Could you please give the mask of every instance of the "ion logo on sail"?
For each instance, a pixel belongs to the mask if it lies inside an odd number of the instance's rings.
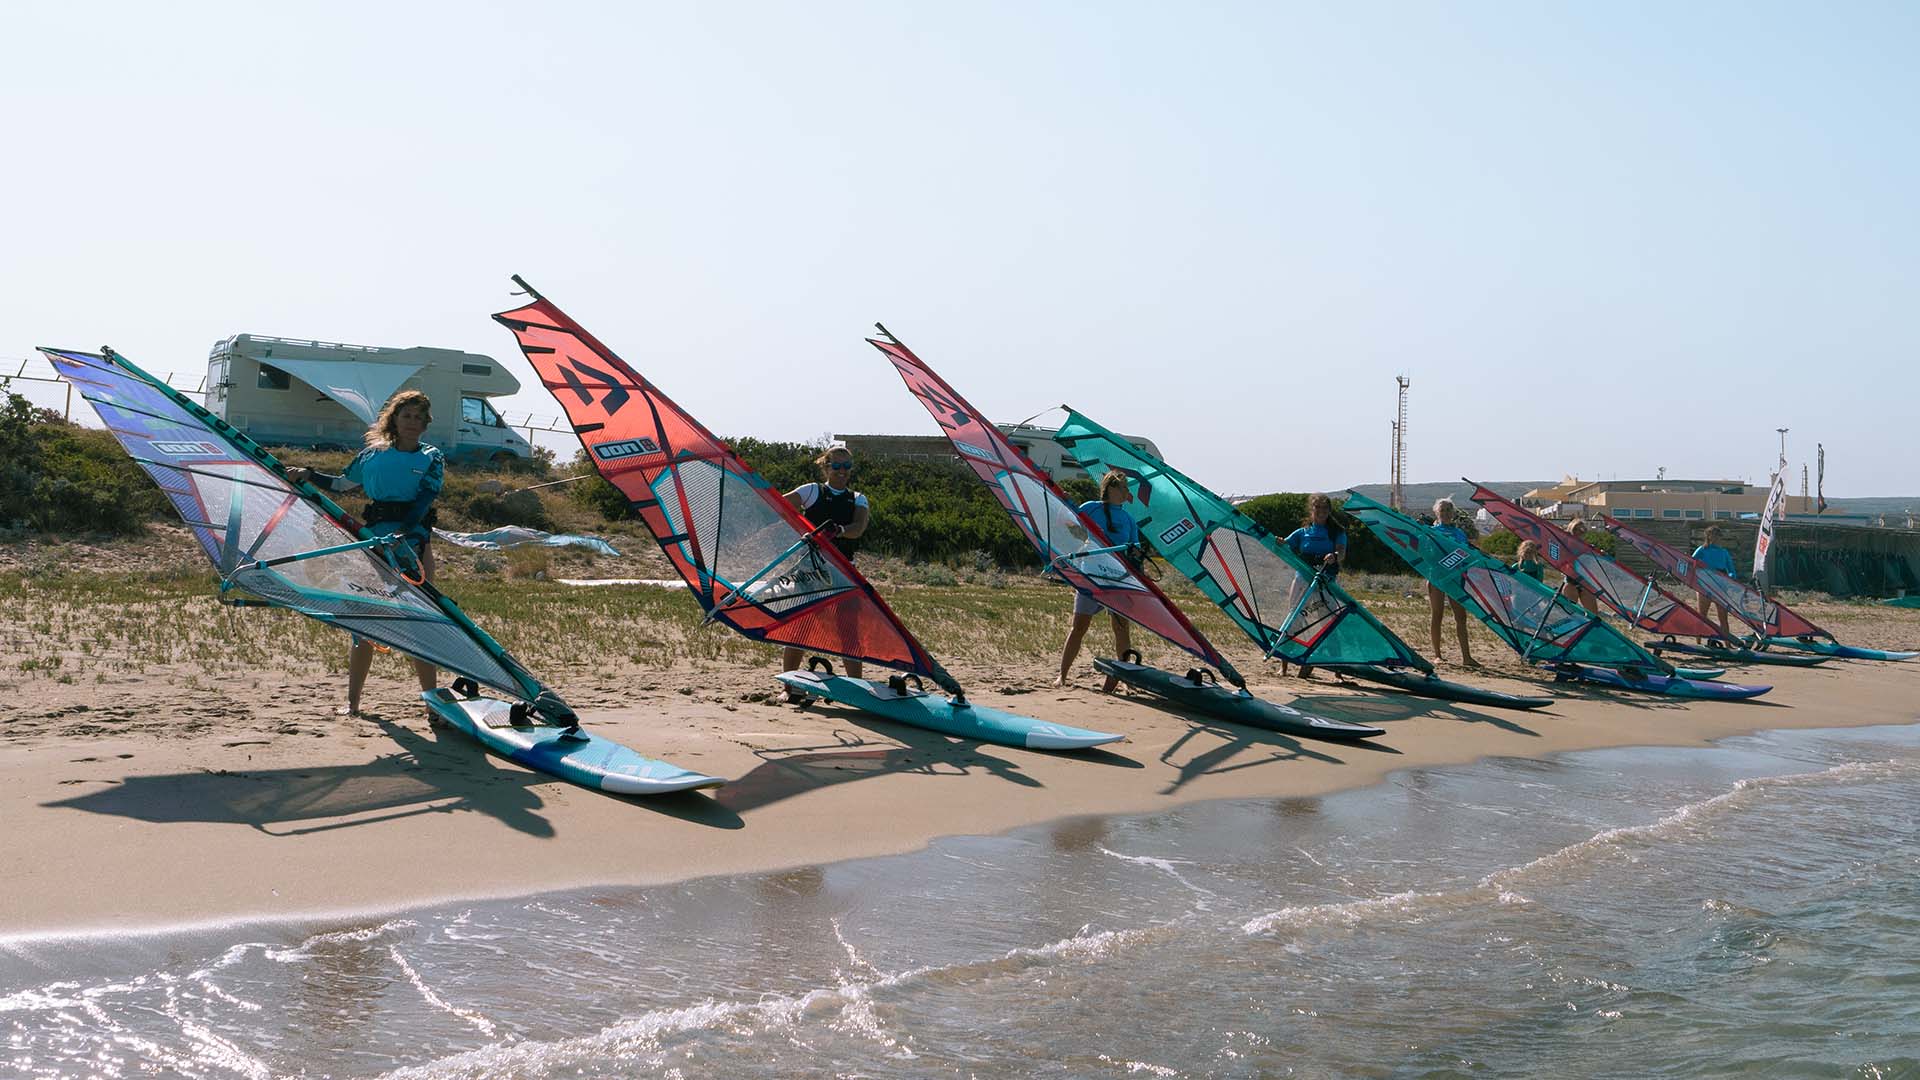
[[[596,456],[603,460],[616,460],[659,452],[659,447],[654,440],[647,438],[632,439],[596,445],[593,449]]]
[[[1456,549],[1449,552],[1439,560],[1441,565],[1450,569],[1458,566],[1467,561],[1468,557],[1466,552],[1460,549]]]
[[[1163,545],[1170,545],[1197,527],[1190,518],[1183,518],[1179,522],[1161,533],[1158,538]]]
[[[177,457],[200,456],[221,456],[226,452],[212,443],[193,441],[155,441],[150,444],[157,452]]]

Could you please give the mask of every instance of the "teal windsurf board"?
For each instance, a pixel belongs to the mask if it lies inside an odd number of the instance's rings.
[[[1246,690],[1221,686],[1210,678],[1179,675],[1149,665],[1097,657],[1093,663],[1097,671],[1186,708],[1233,722],[1296,735],[1333,740],[1356,740],[1385,734],[1384,729],[1321,717],[1253,696]]]
[[[1841,644],[1837,642],[1809,638],[1769,637],[1768,645],[1800,650],[1838,658],[1889,661],[1904,661],[1920,655],[1920,652],[1875,649]]]
[[[884,682],[849,677],[817,670],[783,672],[776,676],[788,690],[854,707],[893,721],[967,739],[1030,749],[1059,750],[1083,749],[1123,740],[1124,735],[1094,731],[1040,720],[928,692],[909,685],[904,677]]]

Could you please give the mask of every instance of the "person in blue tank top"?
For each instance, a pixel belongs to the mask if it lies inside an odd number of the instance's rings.
[[[361,515],[369,531],[378,535],[401,533],[419,568],[422,581],[433,581],[434,569],[431,539],[436,517],[433,504],[444,486],[444,456],[438,448],[420,441],[431,422],[431,402],[421,390],[400,391],[389,400],[366,434],[365,447],[338,476],[295,467],[286,470],[287,478],[297,483],[309,480],[319,487],[338,493],[362,488],[371,501]],[[355,636],[349,650],[347,715],[359,715],[361,694],[373,657],[373,644]],[[431,691],[436,687],[437,669],[431,664],[415,658],[412,662],[422,691]]]
[[[1303,524],[1285,537],[1281,542],[1327,580],[1333,579],[1338,573],[1348,550],[1347,532],[1333,517],[1331,499],[1323,493],[1313,493],[1308,498],[1308,512]],[[1299,579],[1289,591],[1288,603],[1290,608],[1297,604],[1309,581]],[[1311,678],[1314,667],[1303,663],[1298,671],[1302,678]],[[1285,673],[1286,662],[1283,658],[1282,669]]]
[[[1730,578],[1738,578],[1732,553],[1719,543],[1720,531],[1719,526],[1708,526],[1703,537],[1703,543],[1693,551],[1692,557],[1711,569],[1716,570]],[[1730,613],[1724,604],[1710,596],[1704,591],[1698,591],[1699,607],[1702,613],[1712,616],[1717,609],[1719,625],[1725,637],[1732,638],[1729,623]]]
[[[786,494],[787,501],[817,527],[824,526],[823,533],[851,561],[857,550],[857,540],[864,534],[870,522],[870,507],[866,496],[850,487],[853,464],[852,455],[843,442],[834,441],[815,461],[821,480],[800,485]],[[796,647],[785,647],[782,653],[782,671],[794,671],[799,667],[805,651]],[[862,677],[863,665],[859,659],[846,658],[843,662],[847,676],[854,678]],[[790,703],[803,704],[810,700],[809,696],[789,688],[786,696]],[[837,608],[849,622],[855,618],[850,605],[842,604]]]
[[[1098,499],[1085,502],[1078,507],[1079,513],[1094,522],[1106,536],[1108,544],[1137,545],[1141,539],[1137,524],[1123,505],[1133,499],[1124,477],[1118,471],[1109,471],[1100,483]],[[1063,649],[1055,686],[1070,685],[1070,671],[1094,616],[1104,606],[1075,588],[1070,632]],[[1123,657],[1130,647],[1129,622],[1119,614],[1110,612],[1117,657]],[[1113,692],[1117,677],[1109,677],[1102,688],[1106,692]]]
[[[1434,660],[1445,659],[1441,644],[1444,613],[1450,608],[1454,617],[1463,666],[1477,666],[1470,653],[1466,610],[1462,604],[1448,596],[1437,587],[1429,584],[1427,589],[1430,611],[1430,635]],[[1436,522],[1428,527],[1434,532],[1458,544],[1471,547],[1471,540],[1463,528],[1456,522],[1457,510],[1452,500],[1443,498],[1437,501],[1432,508]]]
[[[1313,493],[1308,500],[1308,516],[1302,525],[1286,536],[1282,542],[1307,563],[1329,577],[1336,575],[1347,552],[1348,542],[1346,530],[1333,520],[1331,500],[1324,493]]]

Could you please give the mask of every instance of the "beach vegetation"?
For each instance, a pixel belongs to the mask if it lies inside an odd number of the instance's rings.
[[[23,530],[133,535],[139,532],[148,518],[165,510],[165,498],[108,433],[71,424],[50,410],[36,408],[21,395],[9,393],[0,405],[0,527]]]

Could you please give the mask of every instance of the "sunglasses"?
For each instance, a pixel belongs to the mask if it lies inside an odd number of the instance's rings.
[[[831,462],[826,465],[827,470],[849,470],[853,467],[851,462]]]

